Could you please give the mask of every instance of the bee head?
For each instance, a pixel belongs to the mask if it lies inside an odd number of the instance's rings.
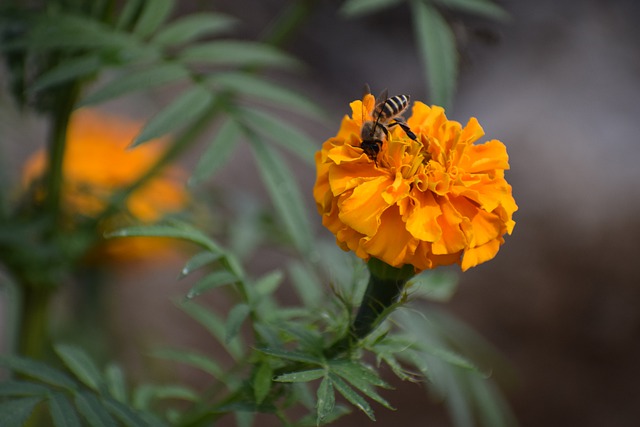
[[[361,132],[361,137],[363,141],[376,142],[382,143],[384,139],[386,129],[382,126],[372,121],[368,121],[363,124]]]

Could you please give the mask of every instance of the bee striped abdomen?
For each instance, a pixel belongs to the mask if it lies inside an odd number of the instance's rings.
[[[386,99],[383,103],[379,104],[376,109],[379,116],[382,121],[389,120],[399,115],[406,110],[409,104],[409,97],[405,95],[398,95]]]

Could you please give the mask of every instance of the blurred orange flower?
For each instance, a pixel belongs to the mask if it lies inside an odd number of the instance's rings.
[[[153,141],[132,149],[127,148],[136,135],[140,132],[143,123],[90,109],[80,109],[73,114],[68,127],[66,149],[63,162],[62,208],[67,214],[97,217],[107,207],[111,196],[135,182],[157,161],[163,151],[163,144]],[[188,195],[184,188],[186,176],[184,172],[176,167],[168,167],[132,193],[126,201],[127,212],[138,221],[150,223],[158,220],[164,215],[184,210],[189,201]],[[26,186],[31,186],[44,176],[47,163],[45,150],[40,150],[28,159],[24,167],[23,180]],[[113,252],[121,252],[123,248],[128,248],[124,252],[131,253],[134,246],[152,239],[118,239],[118,243],[109,245],[107,250]],[[41,191],[36,193],[36,197],[44,197]],[[109,223],[122,222],[110,219]]]
[[[392,127],[374,162],[362,149],[361,129],[364,122],[372,120],[375,98],[367,94],[363,100],[351,103],[352,117],[346,115],[336,136],[327,140],[316,155],[317,177],[314,189],[314,197],[324,225],[335,234],[339,246],[344,250],[351,250],[365,260],[375,257],[394,267],[413,265],[417,271],[457,263],[465,270],[493,258],[504,241],[503,236],[511,233],[515,224],[511,216],[517,209],[510,186],[504,178],[504,171],[509,169],[506,147],[501,141],[493,140],[477,145],[473,143],[485,134],[477,120],[472,117],[464,128],[457,122],[447,119],[443,108],[416,102],[407,123],[418,140],[411,140],[399,126]]]

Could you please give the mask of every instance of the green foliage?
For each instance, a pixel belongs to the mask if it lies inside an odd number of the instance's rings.
[[[506,11],[491,0],[434,0],[434,3],[453,9],[457,9],[464,12],[475,14],[498,20],[508,20],[509,16]]]
[[[81,226],[70,227],[57,202],[44,209],[25,196],[21,206],[4,210],[12,201],[0,193],[3,221],[0,230],[0,248],[18,261],[7,262],[7,269],[23,290],[45,287],[52,293],[62,284],[85,273],[81,263],[98,239],[93,235],[99,224],[124,211],[127,197],[194,144],[210,127],[215,128],[189,182],[194,188],[222,169],[240,144],[246,144],[273,207],[268,209],[251,202],[243,204],[234,188],[230,193],[239,212],[223,230],[214,230],[215,238],[186,220],[164,220],[152,225],[131,225],[106,233],[104,238],[161,237],[190,242],[195,250],[177,276],[191,285],[177,306],[211,336],[214,345],[228,353],[225,359],[203,351],[162,347],[151,354],[165,363],[180,363],[205,374],[210,386],[202,392],[180,384],[141,384],[131,387],[122,368],[112,362],[102,369],[84,349],[67,343],[53,346],[57,360],[47,363],[26,357],[2,356],[0,362],[13,376],[0,384],[0,426],[20,426],[33,421],[58,426],[205,426],[233,413],[239,425],[252,425],[255,411],[271,414],[287,426],[314,426],[330,423],[356,408],[375,421],[372,401],[392,411],[391,385],[378,374],[383,364],[402,380],[428,382],[431,390],[447,402],[457,425],[513,426],[513,420],[496,386],[487,377],[485,363],[467,348],[485,348],[478,338],[430,306],[419,306],[424,316],[398,309],[411,300],[447,301],[457,288],[456,278],[443,273],[424,273],[414,278],[405,295],[376,318],[377,330],[362,340],[351,339],[350,326],[365,291],[369,275],[363,262],[316,237],[298,180],[281,149],[310,166],[319,144],[281,116],[282,110],[317,120],[325,120],[325,112],[304,94],[263,77],[262,70],[297,71],[304,67],[297,59],[272,44],[228,37],[238,20],[220,13],[198,13],[171,19],[176,3],[170,0],[131,0],[124,2],[57,2],[45,10],[30,10],[0,18],[0,51],[5,58],[17,104],[46,112],[59,136],[48,141],[53,169],[48,179],[61,183],[66,126],[73,108],[98,104],[170,86],[176,97],[154,111],[130,148],[170,134],[174,136],[164,156],[137,181],[113,196],[107,208],[95,218],[80,218]],[[413,24],[433,102],[448,106],[452,102],[457,71],[456,40],[441,10],[458,10],[495,19],[506,19],[505,11],[487,0],[410,0]],[[246,268],[257,248],[266,243],[287,255],[283,264],[260,275]],[[401,5],[401,0],[350,0],[342,3],[341,14],[353,18]],[[223,312],[211,310],[199,297],[223,294],[230,303]],[[280,22],[290,31],[292,16],[286,13]],[[281,297],[292,285],[295,292],[283,303]],[[276,28],[268,39],[281,39],[283,33]],[[302,409],[308,413],[298,419],[289,419]],[[375,359],[376,367],[364,362]]]
[[[452,106],[455,84],[457,77],[457,51],[455,45],[455,36],[442,15],[432,6],[428,3],[420,0],[413,0],[411,4],[417,43],[429,86],[431,98],[433,102],[446,108]]]
[[[377,12],[379,12],[385,9],[401,3],[402,0],[348,0],[341,6],[341,13],[348,17],[360,16]]]
[[[442,106],[446,109],[452,106],[458,71],[458,58],[455,36],[446,19],[439,9],[451,9],[502,21],[508,20],[509,16],[506,11],[490,0],[406,0],[410,5],[415,36],[418,52],[421,58],[430,97],[430,102]],[[341,13],[348,17],[357,17],[374,13],[379,13],[391,7],[397,6],[405,0],[348,0],[341,6]]]
[[[176,128],[176,123],[180,126],[188,126],[193,123],[198,119],[204,116],[214,101],[213,95],[206,90],[203,86],[196,85],[181,95],[172,103],[162,110],[148,122],[140,133],[132,143],[134,147],[140,144],[161,136]]]
[[[438,271],[430,271],[426,270],[410,280],[408,287],[408,292],[412,298],[423,298],[427,300],[441,302],[447,302],[456,292],[458,284],[458,277],[455,273],[440,270]]]
[[[150,393],[145,405],[140,405],[126,399],[127,394],[125,381],[120,369],[114,365],[110,365],[101,372],[84,350],[74,346],[61,344],[56,347],[56,352],[67,369],[67,372],[44,363],[17,356],[0,356],[0,364],[17,374],[16,379],[0,382],[0,418],[2,426],[23,426],[27,420],[40,414],[32,415],[41,402],[45,402],[53,427],[73,427],[85,425],[84,421],[92,426],[109,426],[122,425],[130,427],[162,426],[166,423],[149,411],[152,403],[167,396],[156,392]]]

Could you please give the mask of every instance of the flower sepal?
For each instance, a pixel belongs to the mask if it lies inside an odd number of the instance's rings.
[[[358,342],[367,336],[380,325],[393,310],[401,295],[408,281],[416,275],[415,267],[407,264],[399,268],[391,266],[380,260],[372,257],[367,263],[370,275],[366,290],[355,318],[345,336],[333,344],[324,354],[328,357],[333,357],[342,353],[348,352],[355,347]]]

